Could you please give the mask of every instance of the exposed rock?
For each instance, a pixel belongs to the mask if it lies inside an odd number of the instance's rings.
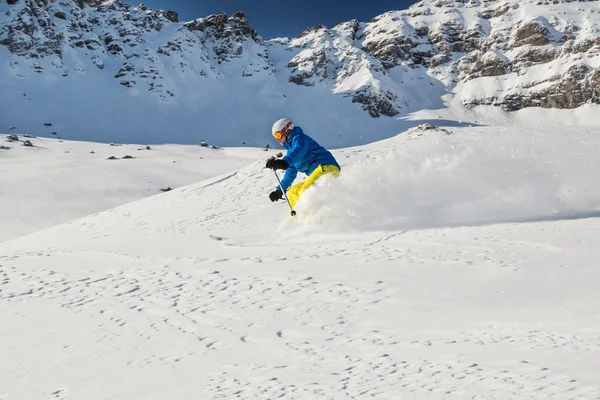
[[[302,73],[298,73],[291,75],[288,79],[288,81],[297,85],[308,86],[313,86],[313,84],[309,82],[308,83],[308,79],[312,77],[312,74],[307,72],[300,72]]]
[[[225,27],[225,23],[227,22],[227,15],[224,13],[220,13],[222,14],[217,15],[215,19],[215,27],[217,31],[223,31]]]
[[[125,87],[130,88],[135,87],[136,83],[136,81],[134,80],[123,80],[125,81],[121,81],[120,84]]]
[[[299,33],[301,34],[297,37],[300,38],[304,37],[313,32],[320,30],[326,29],[323,25],[319,24],[318,24],[313,28],[306,28],[303,32]]]
[[[244,52],[244,44],[247,40],[251,40],[262,45],[262,40],[255,30],[251,29],[247,20],[244,14],[240,12],[236,12],[229,19],[225,13],[213,15],[183,24],[186,28],[192,31],[199,31],[204,33],[202,44],[210,40],[212,48],[217,57],[218,63],[228,62],[231,59],[240,58]]]
[[[113,156],[111,156],[106,159],[108,160],[117,160],[117,157]]]
[[[122,53],[124,50],[122,46],[118,43],[112,43],[107,46],[107,50],[112,54],[114,55]]]
[[[550,43],[549,37],[550,35],[548,29],[544,26],[538,21],[532,21],[522,25],[518,27],[515,33],[514,40],[514,47],[519,47],[524,45],[541,46],[545,45]]]
[[[86,39],[84,43],[89,50],[98,50],[101,46],[101,45],[97,40],[91,39]]]
[[[130,155],[126,155],[121,158],[123,159],[134,159],[134,157]]]
[[[480,76],[497,76],[502,75],[508,72],[509,68],[509,63],[495,52],[490,51],[482,56],[477,58],[475,62],[476,67],[480,74]]]
[[[600,97],[598,96],[600,89],[600,68],[593,70],[590,66],[583,64],[579,64],[568,69],[566,73],[549,85],[547,81],[539,82],[545,88],[539,91],[509,94],[501,98],[493,99],[487,99],[477,104],[482,104],[502,106],[506,111],[515,111],[523,108],[530,107],[556,108],[563,109],[572,109],[589,102],[597,104],[600,104]]]
[[[299,54],[290,61],[287,66],[291,71],[289,81],[298,85],[309,86],[313,86],[315,80],[320,81],[327,79],[328,75],[327,66],[327,56],[324,48],[320,48],[313,51],[304,51]]]
[[[400,113],[394,106],[393,103],[395,99],[395,96],[389,92],[381,94],[376,94],[363,91],[358,91],[352,98],[352,103],[358,103],[362,105],[363,110],[368,111],[372,118],[377,118],[383,115],[386,116],[392,117]]]
[[[33,147],[33,144],[30,142],[32,141],[26,140],[24,141],[23,142],[23,146],[29,147]]]
[[[502,16],[508,12],[509,12],[510,8],[510,6],[506,4],[494,9],[487,9],[485,10],[480,13],[480,17],[486,19],[497,18]]]
[[[78,5],[80,8],[84,8],[86,5],[89,6],[95,7],[101,4],[103,0],[76,0]]]
[[[600,69],[594,71],[588,65],[582,64],[571,67],[562,78],[558,84],[547,90],[547,94],[544,99],[543,93],[540,102],[540,106],[548,108],[552,108],[571,109],[594,99],[595,98],[596,103],[600,103],[595,95],[598,88],[598,83],[597,79]]]
[[[158,15],[163,16],[168,20],[174,23],[178,23],[179,21],[179,16],[177,12],[173,11],[168,11],[158,10],[157,13]]]
[[[418,129],[422,131],[427,130],[431,130],[436,128],[431,124],[429,123],[423,123],[419,125],[418,124],[417,129]]]
[[[7,141],[11,142],[15,141],[19,141],[19,139],[17,135],[11,135],[13,134],[9,135],[8,135],[6,139],[7,139]]]
[[[195,20],[184,25],[189,29],[201,31],[203,32],[208,29],[214,29],[222,37],[226,37],[234,34],[239,35],[250,35],[251,31],[245,16],[242,12],[237,12],[228,18],[226,14],[222,13]]]
[[[397,65],[402,61],[409,60],[413,55],[411,50],[419,44],[408,37],[390,37],[381,41],[374,42],[376,41],[369,42],[363,47],[365,51],[373,53],[374,56],[384,61],[383,65],[387,68],[391,68]],[[420,52],[419,56],[422,58],[425,57],[430,57],[434,54],[431,52],[426,53]]]
[[[463,36],[463,46],[465,52],[470,53],[475,51],[479,51],[483,46],[485,33],[482,26],[479,24],[474,28],[466,31]]]
[[[578,53],[585,53],[595,48],[597,48],[600,52],[600,37],[592,38],[594,37],[588,37],[590,38],[586,38],[581,41],[574,44],[573,48],[573,52]]]
[[[442,24],[437,30],[431,32],[429,36],[431,43],[438,45],[438,51],[440,49],[452,52],[464,52],[464,45],[462,39],[462,33],[464,28],[458,21],[449,21]]]
[[[527,63],[527,65],[542,63],[546,63],[552,61],[557,58],[560,54],[560,50],[556,48],[545,46],[541,46],[539,47],[535,47],[527,48],[518,53],[514,59],[515,64],[523,63]]]

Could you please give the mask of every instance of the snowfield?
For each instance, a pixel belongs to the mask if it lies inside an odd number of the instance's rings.
[[[2,212],[0,231],[0,242],[44,229],[158,193],[163,189],[180,187],[195,182],[213,177],[240,167],[265,156],[265,152],[255,148],[214,149],[197,146],[167,145],[152,145],[148,151],[146,145],[95,143],[43,138],[29,138],[19,135],[20,142],[6,142],[7,135],[0,134],[0,208]],[[29,140],[34,147],[23,147],[23,140]],[[122,159],[129,155],[135,159]],[[116,160],[107,160],[113,156]]]
[[[334,151],[343,168],[341,178],[321,180],[298,204],[298,217],[291,218],[286,203],[271,204],[266,195],[276,185],[273,173],[263,168],[267,153],[244,149],[245,161],[218,176],[0,244],[0,399],[424,399],[600,399],[600,255],[598,225],[600,221],[600,128],[591,127],[542,129],[511,127],[450,128],[424,131],[415,129],[378,143]],[[109,161],[103,160],[85,167],[98,174]],[[172,157],[155,159],[155,168]]]

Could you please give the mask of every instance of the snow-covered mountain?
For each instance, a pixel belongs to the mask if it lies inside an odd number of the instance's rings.
[[[478,0],[421,0],[405,11],[390,11],[368,22],[348,21],[330,29],[320,26],[304,31],[298,38],[281,38],[265,41],[250,25],[243,13],[214,15],[181,24],[176,12],[135,7],[116,0],[10,0],[0,3],[0,89],[0,130],[41,134],[57,133],[70,138],[103,141],[167,142],[196,143],[203,138],[229,146],[245,142],[263,146],[269,141],[269,124],[281,115],[289,115],[328,145],[342,146],[363,143],[391,136],[406,127],[405,121],[418,110],[459,110],[462,115],[484,104],[510,111],[533,107],[571,109],[600,102],[600,10],[598,1]],[[476,112],[470,120],[486,123]]]

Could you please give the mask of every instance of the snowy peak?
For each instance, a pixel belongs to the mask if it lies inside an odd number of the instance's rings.
[[[63,45],[76,49],[78,48],[93,51],[92,57],[97,59],[104,55],[124,56],[127,58],[139,55],[132,48],[153,44],[157,34],[162,33],[165,37],[168,30],[180,32],[179,36],[185,36],[185,31],[194,32],[202,45],[208,40],[226,40],[242,42],[249,38],[261,45],[263,41],[250,26],[243,13],[237,13],[230,17],[223,14],[209,16],[181,25],[177,24],[179,15],[173,11],[152,11],[142,4],[136,7],[114,0],[107,1],[89,0],[64,1],[46,0],[12,0],[4,13],[6,22],[1,25],[0,43],[4,45],[14,54],[28,58],[36,58],[55,55],[63,59],[61,49]]]
[[[334,92],[345,85],[340,83],[340,71],[355,72],[358,67],[369,79],[352,95],[353,101],[361,103],[372,116],[386,115],[393,116],[414,109],[442,105],[431,104],[414,93],[405,82],[419,80],[431,87],[427,97],[450,90],[462,105],[471,106],[482,104],[501,106],[507,111],[537,106],[549,108],[575,108],[589,102],[598,103],[600,52],[600,14],[597,0],[586,2],[496,1],[422,0],[405,11],[392,11],[378,16],[367,24],[348,23],[330,30],[318,29],[304,32],[300,39],[290,43],[306,49],[291,62],[292,82],[304,85],[312,85],[333,75],[324,67],[331,64],[339,66],[335,75]],[[337,38],[341,34],[345,40]]]
[[[249,24],[243,12],[236,12],[229,18],[224,12],[217,15],[211,15],[205,18],[200,18],[194,21],[189,22],[184,25],[190,30],[205,31],[210,31],[212,37],[219,39],[222,38],[232,37],[242,40],[246,38],[251,38],[257,42],[262,44],[262,40],[258,35],[256,31],[250,28]]]
[[[214,43],[213,49],[219,64],[234,58],[240,58],[244,52],[245,43],[250,41],[259,46],[263,46],[263,40],[253,28],[252,30],[245,16],[242,12],[236,12],[232,16],[228,17],[224,12],[217,15],[211,15],[205,18],[200,18],[183,25],[200,38],[200,42],[207,47]]]
[[[243,13],[237,13],[228,18],[225,14],[214,15],[181,25],[177,24],[178,14],[172,11],[152,11],[142,4],[136,7],[114,0],[108,1],[82,0],[67,2],[61,1],[24,0],[16,2],[5,11],[10,23],[4,24],[0,41],[14,54],[32,60],[48,57],[53,57],[52,63],[65,76],[74,71],[85,72],[84,62],[70,63],[75,59],[89,58],[97,68],[104,69],[106,64],[120,62],[120,67],[112,74],[124,88],[134,88],[145,82],[142,86],[164,101],[176,96],[177,88],[166,83],[171,77],[164,71],[165,64],[179,65],[181,73],[196,71],[199,76],[222,74],[211,64],[213,59],[217,65],[235,58],[241,58],[245,49],[262,47],[262,40],[250,26]],[[27,76],[16,60],[11,65],[22,78]],[[37,63],[29,63],[34,72],[43,73],[45,68]],[[253,73],[271,68],[265,61],[259,68],[251,68]],[[264,49],[258,49],[255,53],[262,54]],[[249,68],[242,68],[247,76]]]
[[[301,86],[325,88],[336,94],[351,98],[353,103],[357,103],[373,117],[388,116],[396,116],[398,112],[391,103],[399,97],[388,90],[395,84],[385,76],[382,65],[382,61],[370,54],[369,50],[361,47],[357,39],[361,31],[361,24],[355,20],[337,25],[333,29],[328,29],[320,25],[304,31],[299,37],[285,42],[280,41],[270,42],[272,46],[284,46],[295,54],[289,61],[286,66],[289,72],[288,82]]]

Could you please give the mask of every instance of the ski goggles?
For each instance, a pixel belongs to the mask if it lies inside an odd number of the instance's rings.
[[[280,131],[277,131],[273,133],[274,138],[278,141],[281,141],[284,135],[287,135],[289,132],[289,128],[292,124],[292,122],[288,122]]]
[[[284,135],[282,132],[283,131],[278,131],[274,133],[273,134],[274,138],[278,141],[281,141]]]

